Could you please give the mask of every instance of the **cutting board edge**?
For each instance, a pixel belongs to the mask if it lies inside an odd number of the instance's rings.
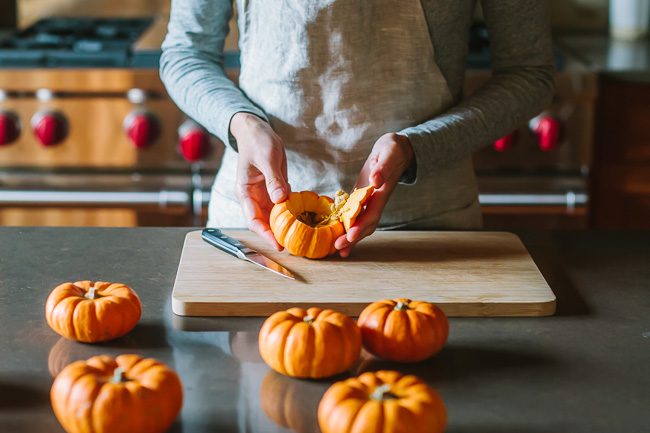
[[[285,310],[294,307],[309,309],[314,304],[304,303],[291,303],[271,302],[263,303],[233,302],[229,303],[219,302],[186,302],[172,295],[172,311],[179,316],[216,317],[267,317],[275,312]],[[542,317],[554,315],[556,310],[556,298],[547,301],[526,303],[522,302],[502,303],[498,302],[488,303],[435,303],[450,317]],[[319,308],[329,308],[353,317],[357,317],[369,303],[319,303]]]
[[[182,316],[186,316],[185,307],[185,303],[179,300],[176,293],[179,274],[181,270],[181,265],[184,261],[184,257],[187,253],[187,249],[186,246],[190,237],[196,236],[194,234],[198,232],[200,233],[203,230],[192,230],[186,234],[184,240],[178,267],[174,278],[174,282],[172,290],[172,309],[173,313]]]
[[[436,302],[445,312],[449,317],[541,317],[555,315],[556,307],[556,298],[549,284],[518,235],[507,231],[488,231],[482,233],[496,233],[505,234],[515,239],[528,255],[533,263],[538,275],[548,290],[549,298],[533,300],[528,302],[501,302],[451,303]],[[189,239],[200,235],[201,230],[194,230],[186,233],[172,292],[172,310],[174,314],[183,317],[263,317],[268,316],[274,312],[284,310],[295,306],[306,308],[314,306],[311,304],[274,302],[262,303],[242,303],[206,301],[198,302],[177,297],[176,288],[181,264],[187,251],[185,247]],[[346,314],[356,317],[369,302],[348,304],[326,303],[319,303],[319,307],[331,308]],[[224,309],[229,311],[214,313]],[[258,310],[252,314],[250,310]]]

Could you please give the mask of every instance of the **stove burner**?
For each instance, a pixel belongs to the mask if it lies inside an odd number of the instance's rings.
[[[50,18],[41,20],[26,29],[16,32],[0,42],[0,66],[27,67],[122,67],[129,66],[132,58],[132,47],[141,35],[153,22],[153,18]]]

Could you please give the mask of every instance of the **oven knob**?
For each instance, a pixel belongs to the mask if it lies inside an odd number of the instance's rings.
[[[17,140],[21,132],[20,121],[17,115],[10,111],[0,111],[0,146],[8,145]]]
[[[547,116],[538,116],[530,121],[530,128],[537,136],[540,149],[544,151],[552,151],[558,148],[560,136],[560,123],[556,118]]]
[[[189,162],[196,162],[206,157],[210,152],[211,147],[210,144],[211,139],[209,133],[199,126],[198,125],[194,125],[186,128],[182,127],[179,130],[179,150],[184,159]]]
[[[150,112],[139,111],[130,113],[125,119],[123,124],[125,132],[136,148],[141,149],[148,147],[158,139],[161,133],[161,122],[155,114]]]
[[[38,111],[31,119],[31,126],[35,135],[41,143],[44,146],[48,147],[58,145],[67,137],[69,128],[67,120],[61,112],[44,110],[46,111]]]
[[[493,145],[495,150],[499,152],[504,152],[509,150],[512,146],[514,141],[514,137],[515,133],[513,132],[495,141]]]

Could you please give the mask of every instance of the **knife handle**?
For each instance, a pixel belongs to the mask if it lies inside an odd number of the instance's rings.
[[[252,252],[250,249],[237,240],[222,233],[219,229],[213,228],[207,228],[202,230],[202,236],[203,240],[210,244],[227,253],[241,259],[246,259],[246,254]]]

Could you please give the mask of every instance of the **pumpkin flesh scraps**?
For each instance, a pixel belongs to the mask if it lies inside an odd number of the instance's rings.
[[[374,186],[368,186],[354,190],[347,200],[345,202],[341,209],[339,219],[343,222],[346,232],[349,231],[350,227],[354,225],[356,219],[362,212],[365,208],[365,204],[372,195],[374,191]]]

